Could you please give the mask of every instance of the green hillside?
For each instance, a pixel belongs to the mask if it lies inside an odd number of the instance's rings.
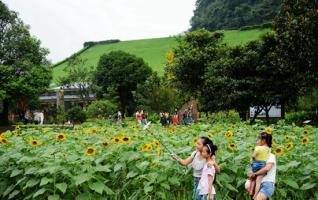
[[[108,44],[101,45],[103,44],[96,45],[79,54],[83,59],[87,59],[87,66],[96,66],[101,55],[116,50],[122,50],[134,54],[139,57],[141,57],[149,64],[152,69],[156,71],[161,75],[162,75],[164,71],[165,57],[166,53],[177,44],[175,37],[166,37],[168,38],[145,39],[141,40],[123,41],[118,43]],[[237,31],[238,30],[225,31],[225,35],[224,42],[225,42],[231,45],[235,45],[245,43],[252,40],[258,39],[261,35],[267,31],[269,31],[265,29],[261,30],[257,30]],[[57,83],[58,78],[65,72],[63,70],[67,63],[63,62],[55,67],[53,71],[53,82]]]

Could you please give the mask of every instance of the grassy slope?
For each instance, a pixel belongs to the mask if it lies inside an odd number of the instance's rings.
[[[177,44],[176,39],[172,37],[168,38],[164,38],[148,39],[141,40],[123,41],[119,43],[104,45],[97,45],[92,47],[80,54],[82,58],[87,59],[87,66],[96,66],[101,55],[109,52],[115,50],[122,50],[134,54],[139,57],[141,57],[151,66],[153,70],[157,71],[161,76],[164,72],[165,54]],[[252,40],[258,39],[261,35],[268,30],[254,30],[242,31],[232,30],[230,31],[226,31],[224,41],[225,42],[231,45],[236,45],[245,43]],[[63,69],[66,65],[66,62],[64,62],[54,68],[53,74],[54,80],[52,81],[56,84],[58,77],[64,74]]]

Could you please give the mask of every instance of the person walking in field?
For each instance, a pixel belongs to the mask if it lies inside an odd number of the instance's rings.
[[[176,126],[179,124],[178,115],[176,112],[173,116],[173,125]]]
[[[40,114],[40,125],[43,125],[44,119],[44,111],[41,111]]]

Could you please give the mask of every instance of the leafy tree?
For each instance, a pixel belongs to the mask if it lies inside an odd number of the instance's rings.
[[[172,85],[182,90],[183,93],[192,95],[196,97],[198,95],[203,84],[203,76],[208,65],[209,61],[216,59],[218,49],[224,45],[220,43],[225,35],[221,32],[212,33],[206,30],[202,29],[197,31],[187,33],[185,36],[178,39],[178,45],[173,49],[171,58],[168,59],[167,66],[165,69],[165,76],[168,81],[172,83]]]
[[[311,93],[308,94],[310,95],[301,96],[298,98],[297,107],[301,109],[301,110],[312,111],[316,111],[314,112],[318,113],[318,89],[317,87],[313,89]]]
[[[136,90],[138,84],[143,83],[151,73],[151,68],[144,62],[142,58],[139,58],[134,55],[120,51],[113,51],[108,54],[102,55],[100,59],[96,70],[95,77],[95,81],[97,86],[101,87],[102,91],[107,94],[111,93],[115,94],[118,98],[120,109],[123,115],[127,110],[128,114],[132,114],[135,108],[135,104],[132,92]]]
[[[293,76],[292,81],[298,83],[298,87],[302,89],[302,92],[306,93],[311,92],[314,87],[317,86],[318,80],[318,42],[317,38],[318,34],[318,1],[314,0],[285,0],[279,13],[274,22],[274,29],[277,33],[279,38],[279,45],[277,49],[279,59],[278,63],[285,66],[292,72]]]
[[[87,118],[86,115],[85,110],[84,112],[80,106],[75,106],[73,107],[68,110],[66,115],[67,119],[73,121],[75,123],[81,123],[85,122],[86,118]]]
[[[143,84],[138,84],[136,91],[134,94],[134,98],[136,102],[138,108],[151,112],[157,113],[165,111],[172,111],[176,108],[180,106],[181,101],[180,94],[178,90],[164,85],[164,82],[158,76],[155,71],[151,76],[149,76]]]
[[[234,47],[222,51],[223,57],[212,62],[205,75],[205,95],[202,96],[206,109],[211,110],[216,109],[220,110],[234,108],[241,112],[247,111],[250,106],[257,106],[256,117],[263,109],[266,113],[266,118],[269,123],[269,111],[272,106],[277,105],[283,105],[289,101],[295,102],[297,98],[297,88],[296,84],[292,84],[290,78],[292,73],[284,66],[276,65],[277,55],[275,51],[277,47],[278,41],[277,35],[273,32],[266,34],[260,41],[251,42],[244,46]],[[253,117],[251,124],[255,119]]]
[[[272,20],[278,12],[281,5],[281,0],[197,0],[194,15],[191,20],[191,30],[197,30],[203,28],[212,31],[223,29],[228,29],[239,28],[243,26],[254,25],[264,23]]]
[[[75,56],[68,60],[68,63],[64,70],[66,74],[66,76],[60,78],[59,83],[63,86],[68,87],[72,87],[77,88],[78,93],[81,99],[85,102],[89,101],[89,96],[92,90],[92,81],[93,71],[94,73],[93,67],[88,67],[85,60],[79,57]]]
[[[99,101],[95,101],[87,107],[87,113],[88,117],[92,118],[96,118],[100,116],[104,117],[108,117],[110,115],[115,113],[117,108],[117,106],[110,101],[108,100],[97,100]]]
[[[30,97],[38,96],[40,94],[44,92],[49,85],[51,78],[51,70],[45,57],[47,55],[48,51],[40,46],[40,41],[30,35],[28,28],[18,17],[16,13],[9,10],[3,2],[0,2],[0,79],[0,94],[3,107],[2,111],[0,111],[0,123],[4,124],[8,124],[8,115],[10,103],[14,100],[21,100]]]

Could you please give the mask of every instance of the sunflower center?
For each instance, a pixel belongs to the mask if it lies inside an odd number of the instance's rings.
[[[128,141],[128,138],[125,137],[124,139],[123,137],[123,141]]]
[[[65,137],[63,135],[59,135],[58,137],[59,139],[63,139]]]
[[[88,149],[87,152],[89,154],[91,154],[95,151],[92,149]]]

